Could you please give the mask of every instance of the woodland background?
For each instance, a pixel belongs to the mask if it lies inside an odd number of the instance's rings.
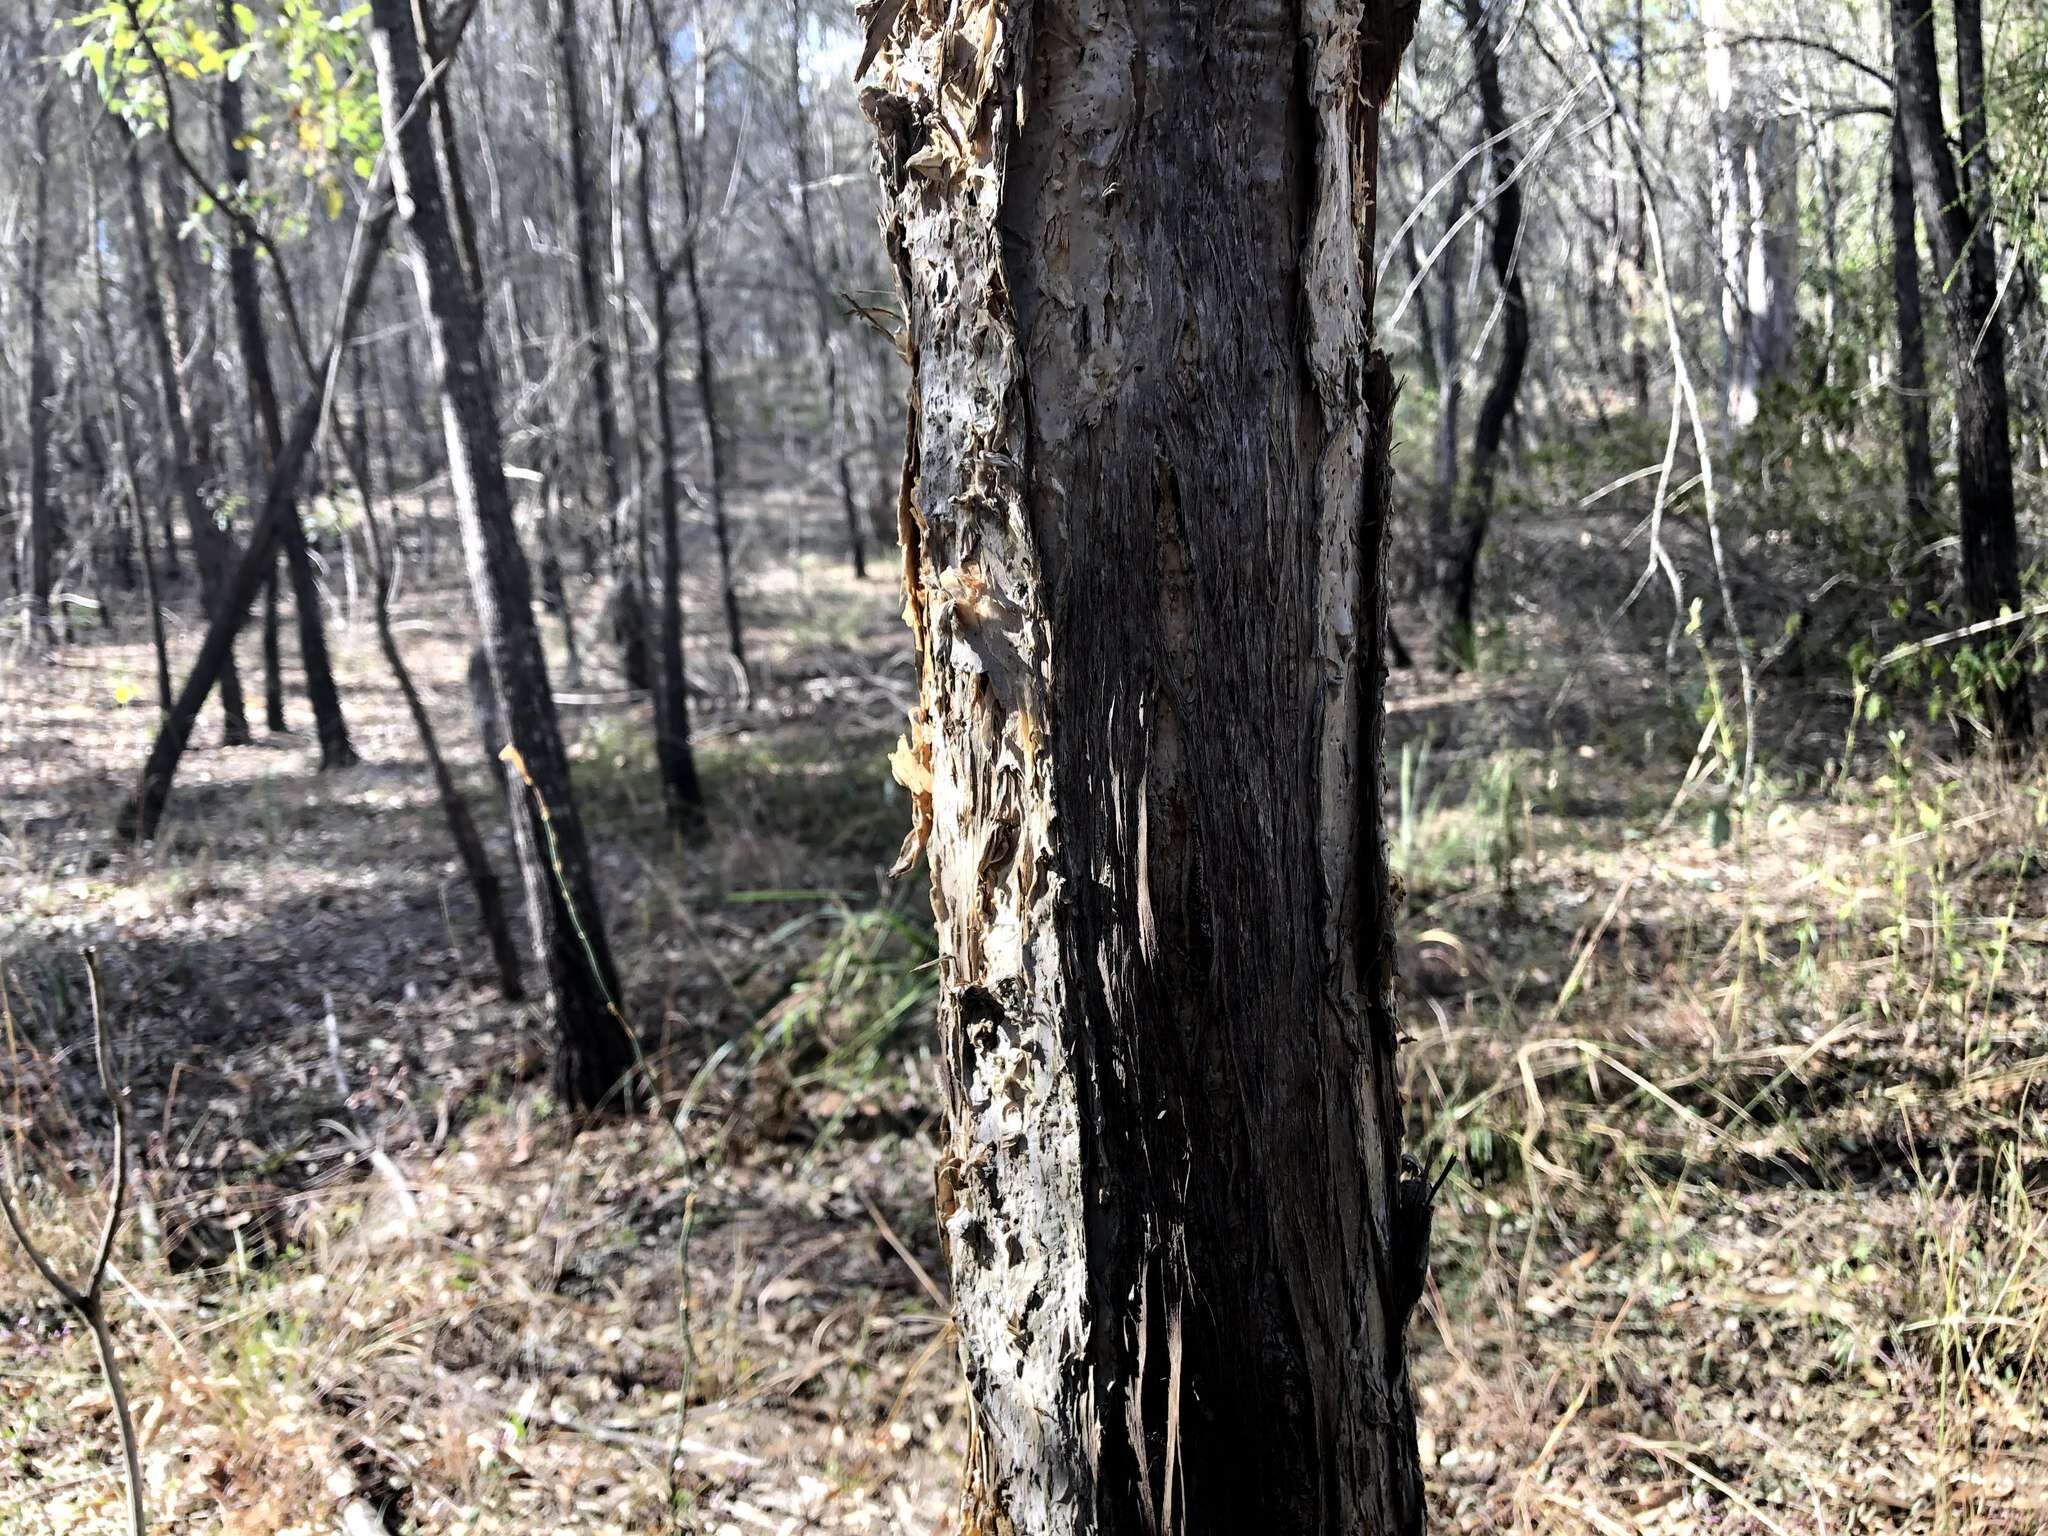
[[[862,18],[804,0],[494,0],[438,18],[458,43],[445,90],[468,188],[508,464],[624,1012],[652,1071],[659,1115],[579,1123],[530,1003],[507,1000],[406,690],[412,689],[521,925],[506,803],[471,705],[472,619],[425,336],[396,261],[374,278],[297,504],[304,561],[281,558],[236,651],[251,742],[227,747],[216,696],[148,838],[131,820],[137,780],[273,462],[235,300],[243,263],[284,412],[312,392],[382,143],[360,9],[329,0],[16,1],[0,30],[0,509],[8,623],[0,650],[0,1109],[10,1181],[39,1240],[69,1263],[87,1254],[108,1142],[76,950],[96,946],[132,1124],[135,1205],[107,1291],[160,1528],[229,1531],[949,1530],[967,1429],[931,1195],[942,1080],[931,1032],[934,942],[922,870],[888,876],[912,812],[890,762],[916,689],[894,544],[905,381],[857,91]],[[1431,1519],[1443,1530],[1838,1532],[2048,1529],[2048,921],[2041,858],[2048,775],[2025,730],[2045,597],[2037,560],[2048,473],[2048,20],[2021,3],[1936,7],[1937,75],[1962,239],[1951,252],[1893,139],[1900,75],[1889,8],[1862,2],[1425,4],[1382,143],[1379,335],[1396,363],[1396,629],[1384,814],[1405,891],[1401,956],[1410,1146],[1452,1170],[1435,1214],[1435,1275],[1413,1331]],[[89,1340],[13,1247],[0,1248],[0,1531],[117,1530],[120,1462]],[[2000,560],[1970,448],[1990,338],[2002,354],[2015,537]],[[668,549],[676,552],[689,783],[655,723]],[[303,638],[310,604],[332,662],[325,704]],[[156,330],[173,348],[178,410],[159,387]]]

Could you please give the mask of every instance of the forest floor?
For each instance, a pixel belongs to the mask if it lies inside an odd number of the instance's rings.
[[[0,698],[0,952],[8,1002],[0,1120],[43,1239],[73,1263],[86,1247],[108,1120],[93,1088],[78,947],[97,945],[132,1100],[142,1211],[120,1250],[112,1304],[138,1410],[155,1528],[208,1533],[950,1531],[967,1426],[931,1206],[940,1089],[931,1036],[930,919],[921,880],[885,880],[908,813],[884,766],[914,687],[890,559],[863,585],[822,554],[757,553],[744,590],[761,687],[744,703],[712,633],[712,592],[692,588],[697,745],[714,808],[708,836],[679,849],[663,828],[644,705],[611,691],[609,654],[584,627],[589,685],[564,710],[627,1001],[664,1086],[668,1116],[574,1132],[549,1099],[543,1043],[527,1009],[501,1003],[405,717],[363,616],[334,625],[339,674],[364,766],[320,776],[304,731],[229,753],[209,711],[153,848],[120,847],[109,830],[153,728],[151,665],[137,625],[6,676]],[[1478,670],[1394,676],[1386,817],[1408,891],[1402,952],[1410,1138],[1425,1157],[1459,1156],[1435,1218],[1435,1280],[1413,1326],[1424,1460],[1434,1529],[1617,1532],[2048,1531],[2048,908],[2040,860],[2048,776],[1956,768],[1933,739],[1870,725],[1837,775],[1851,703],[1845,677],[1766,678],[1758,792],[1731,812],[1727,739],[1702,729],[1699,663],[1667,673],[1662,628],[1618,626],[1525,596],[1486,638]],[[12,1249],[0,1244],[0,1533],[115,1531],[121,1492],[109,1410],[85,1340]],[[509,860],[468,715],[457,572],[401,598],[402,639],[507,873]],[[1635,574],[1570,540],[1510,535],[1499,590],[1619,595]],[[794,523],[795,508],[760,504],[761,526]]]

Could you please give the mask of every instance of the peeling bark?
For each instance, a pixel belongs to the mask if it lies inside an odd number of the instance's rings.
[[[974,1417],[967,1528],[1026,1533],[1419,1531],[1421,1512],[1393,1207],[1399,1151],[1387,866],[1378,811],[1390,375],[1368,332],[1379,109],[1415,20],[1413,6],[1257,3],[1235,8],[885,0],[871,9],[862,101],[877,130],[888,240],[906,302],[913,382],[900,529],[922,695],[894,765],[917,807],[905,862],[929,849],[952,1116],[937,1188]]]

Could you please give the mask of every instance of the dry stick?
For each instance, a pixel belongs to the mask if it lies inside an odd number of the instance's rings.
[[[89,1327],[112,1401],[125,1461],[130,1536],[144,1536],[146,1529],[142,1475],[136,1431],[103,1301],[104,1285],[124,1211],[128,1182],[126,1088],[117,1081],[104,1011],[95,949],[88,947],[81,952],[86,965],[99,1081],[113,1114],[114,1126],[110,1197],[95,1255],[82,1285],[75,1287],[65,1280],[30,1238],[13,1198],[10,1182],[0,1168],[0,1214],[42,1279]]]
[[[1727,572],[1709,449],[1697,398],[1685,358],[1665,260],[1661,215],[1652,187],[1640,124],[1622,107],[1620,96],[1608,74],[1606,61],[1585,30],[1573,0],[1558,0],[1557,9],[1595,70],[1609,111],[1624,128],[1634,169],[1643,192],[1643,209],[1675,377],[1674,415],[1681,401],[1688,415],[1699,462],[1703,507],[1719,594],[1736,653],[1743,718],[1743,756],[1738,794],[1746,797],[1753,778],[1755,753],[1755,678],[1747,641],[1738,617]]]

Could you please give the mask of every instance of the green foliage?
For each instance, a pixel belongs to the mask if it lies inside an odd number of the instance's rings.
[[[344,174],[367,179],[381,147],[380,115],[365,45],[366,2],[330,12],[323,0],[280,0],[261,17],[247,4],[232,4],[233,31],[221,29],[219,9],[209,0],[102,0],[65,24],[82,34],[63,60],[68,73],[91,76],[106,105],[139,134],[170,131],[178,102],[166,95],[183,83],[223,78],[245,84],[250,106],[243,146],[253,160],[310,183],[327,218],[339,218],[344,206]],[[250,212],[275,197],[256,186],[229,189]],[[211,214],[212,200],[202,195],[193,212]]]

